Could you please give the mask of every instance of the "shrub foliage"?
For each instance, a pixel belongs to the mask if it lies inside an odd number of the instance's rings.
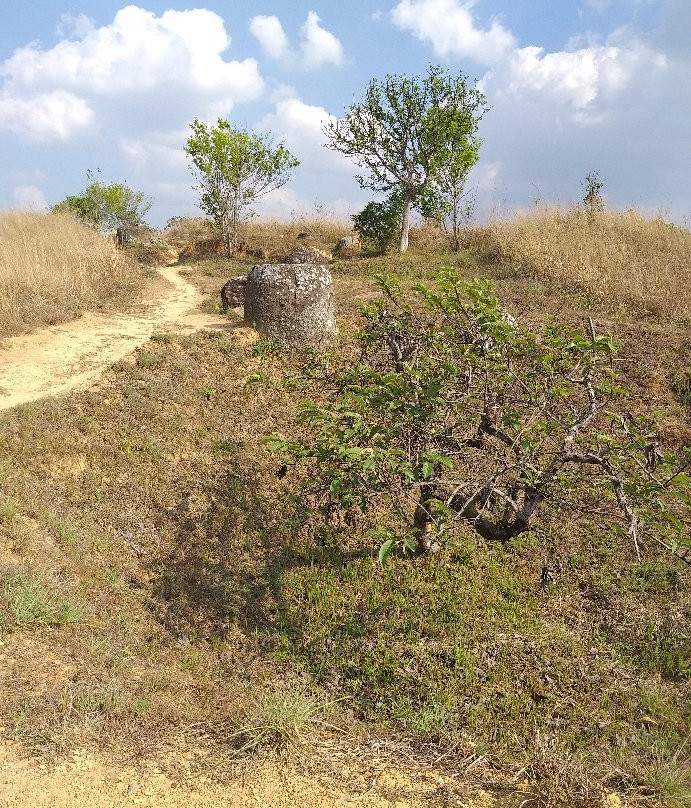
[[[290,462],[308,464],[307,491],[328,509],[376,511],[385,534],[380,553],[382,561],[398,542],[414,554],[437,548],[456,519],[465,521],[485,540],[507,542],[529,529],[540,513],[579,509],[597,512],[617,533],[628,536],[639,557],[646,540],[654,540],[683,555],[685,528],[691,520],[688,470],[691,455],[681,460],[661,454],[656,441],[653,422],[621,412],[616,406],[624,390],[616,385],[613,360],[616,349],[609,336],[595,334],[592,322],[586,331],[551,323],[538,334],[520,326],[500,308],[490,286],[482,281],[462,282],[455,270],[442,268],[431,285],[417,285],[415,300],[405,295],[395,278],[379,277],[383,298],[362,308],[366,324],[360,335],[361,358],[320,380],[332,391],[327,403],[304,403],[301,413],[307,436],[295,442],[276,435],[267,439],[271,448],[284,452]]]

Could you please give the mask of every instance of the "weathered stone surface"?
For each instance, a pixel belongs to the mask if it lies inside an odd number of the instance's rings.
[[[354,257],[360,255],[361,251],[361,244],[359,238],[356,236],[347,236],[339,239],[334,249],[334,255],[340,258]]]
[[[247,276],[246,275],[236,276],[228,280],[221,290],[221,295],[222,309],[224,312],[231,308],[243,306],[245,297],[245,289],[247,282]]]
[[[327,264],[330,258],[323,252],[317,249],[303,246],[299,246],[291,251],[288,255],[284,257],[282,263],[289,264]]]
[[[248,276],[245,292],[245,320],[256,328],[262,335],[274,340],[287,347],[308,347],[332,343],[337,333],[332,278],[327,268],[320,264],[261,264],[253,267]]]

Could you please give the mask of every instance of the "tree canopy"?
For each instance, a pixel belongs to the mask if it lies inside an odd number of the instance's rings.
[[[52,212],[69,212],[93,226],[103,230],[121,230],[143,224],[143,218],[150,208],[152,203],[142,192],[135,192],[123,183],[112,183],[107,185],[96,179],[90,170],[87,174],[88,185],[82,194],[69,196],[52,208]]]
[[[252,132],[234,127],[226,120],[218,119],[216,126],[211,126],[196,119],[191,125],[192,133],[186,142],[185,151],[191,159],[194,172],[199,182],[198,189],[201,194],[200,207],[215,220],[220,227],[228,255],[236,241],[239,225],[251,212],[252,205],[263,196],[285,184],[290,178],[292,169],[298,166],[299,162],[281,143],[274,145],[271,135]]]
[[[430,66],[426,74],[419,77],[388,75],[384,80],[372,79],[367,89],[364,101],[351,105],[344,118],[329,124],[325,127],[329,147],[352,157],[368,174],[356,177],[362,187],[385,193],[400,190],[403,200],[403,209],[400,250],[407,249],[411,210],[419,196],[433,186],[443,171],[453,167],[456,175],[466,172],[478,160],[480,142],[476,135],[478,124],[486,109],[484,96],[474,87],[470,87],[465,74],[452,75],[438,66]]]

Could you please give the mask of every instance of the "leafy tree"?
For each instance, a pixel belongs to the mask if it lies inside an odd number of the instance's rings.
[[[126,185],[121,183],[104,184],[95,178],[90,170],[87,174],[88,184],[84,192],[77,196],[69,196],[52,208],[52,212],[69,212],[95,227],[105,231],[116,230],[120,238],[124,238],[124,232],[143,223],[143,217],[150,208],[152,203],[142,192],[135,192]]]
[[[566,511],[576,511],[608,521],[614,531],[629,536],[638,554],[648,538],[682,555],[690,551],[691,501],[691,450],[683,461],[660,454],[651,421],[618,411],[616,401],[625,392],[617,387],[613,371],[614,346],[608,337],[562,325],[547,325],[539,335],[519,326],[499,306],[487,282],[463,283],[453,269],[440,269],[432,286],[417,286],[417,299],[409,300],[393,278],[378,279],[385,297],[363,308],[366,324],[360,335],[362,358],[319,380],[320,389],[331,392],[325,403],[305,403],[300,414],[307,431],[302,441],[270,436],[268,446],[283,453],[287,462],[308,465],[306,492],[330,512],[335,506],[348,512],[376,510],[388,532],[381,550],[382,559],[397,542],[416,554],[439,546],[455,520],[466,522],[485,540],[507,542],[529,529],[544,510],[557,518]]]
[[[457,162],[451,162],[442,168],[436,180],[435,187],[437,191],[439,200],[438,209],[440,214],[440,218],[451,235],[451,246],[454,251],[458,251],[460,247],[460,236],[462,224],[468,220],[472,214],[474,205],[465,189],[466,182],[470,167]]]
[[[382,81],[374,79],[370,82],[363,102],[351,105],[344,118],[327,125],[325,131],[331,148],[353,157],[360,166],[367,170],[368,176],[356,177],[362,187],[385,193],[396,190],[401,193],[403,202],[400,251],[407,250],[412,207],[424,191],[434,184],[443,168],[452,165],[469,168],[478,160],[480,142],[476,136],[478,124],[486,108],[484,97],[477,89],[469,87],[463,73],[456,76],[448,74],[439,66],[429,66],[426,76],[418,77],[389,75]]]
[[[299,161],[280,143],[274,146],[270,135],[254,133],[234,127],[226,120],[218,119],[216,127],[196,120],[191,125],[192,133],[186,143],[185,150],[191,159],[201,192],[201,208],[217,222],[221,230],[228,256],[237,241],[239,224],[250,214],[252,205],[264,195],[284,185],[290,178],[291,170],[299,165]]]
[[[590,218],[594,218],[596,214],[601,213],[604,209],[604,202],[601,191],[604,184],[601,180],[597,171],[591,171],[586,176],[584,182],[584,193],[583,202],[586,212]]]

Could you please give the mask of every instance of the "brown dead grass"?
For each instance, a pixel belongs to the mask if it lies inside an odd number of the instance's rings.
[[[131,299],[135,291],[140,272],[136,264],[119,253],[111,239],[104,237],[69,215],[9,212],[0,215],[0,337],[26,332],[36,327],[73,319],[87,309],[99,308],[110,302],[121,305]]]
[[[518,272],[549,281],[556,281],[566,292],[582,297],[585,304],[604,307],[611,311],[623,310],[632,314],[670,317],[683,322],[691,319],[691,233],[659,218],[646,219],[634,211],[623,213],[602,213],[592,217],[579,210],[569,212],[549,211],[532,215],[520,215],[509,221],[495,221],[487,226],[467,230],[465,246],[481,254],[486,260],[511,265]]]

